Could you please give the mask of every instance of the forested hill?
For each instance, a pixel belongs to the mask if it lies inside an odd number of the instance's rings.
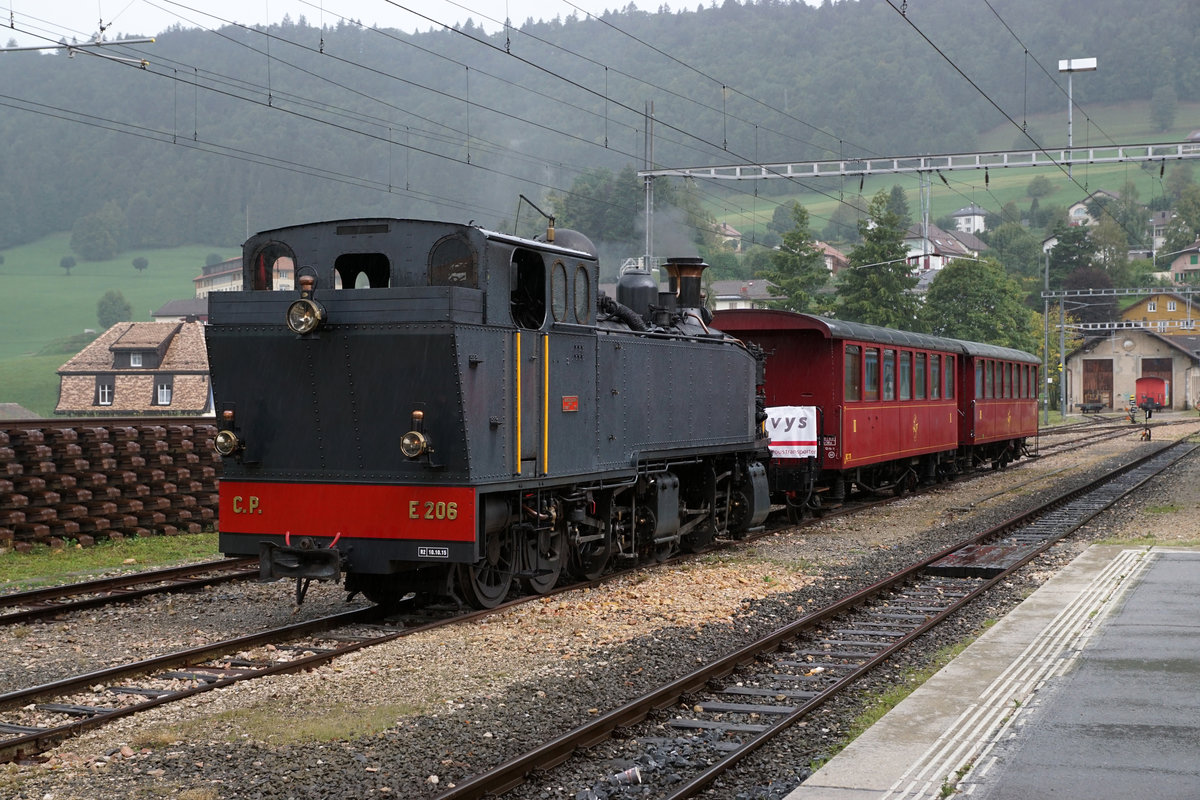
[[[112,49],[111,53],[147,59],[145,70],[86,54],[0,53],[0,250],[62,229],[109,237],[117,250],[184,243],[237,244],[250,231],[317,218],[363,215],[434,216],[510,226],[519,192],[537,200],[564,190],[587,168],[641,166],[646,142],[644,112],[653,104],[655,164],[685,166],[972,150],[980,132],[1011,123],[1013,148],[1029,146],[1019,131],[1027,115],[1066,107],[1065,80],[1057,71],[1058,58],[1096,56],[1101,68],[1074,83],[1076,105],[1200,98],[1200,16],[1191,0],[907,0],[851,0],[817,6],[772,0],[744,5],[728,0],[719,6],[645,12],[632,5],[598,19],[535,20],[488,36],[475,24],[414,34],[366,29],[346,19],[319,29],[300,19],[267,29],[168,29],[153,44]],[[1065,145],[1065,129],[1029,132],[1044,146]]]

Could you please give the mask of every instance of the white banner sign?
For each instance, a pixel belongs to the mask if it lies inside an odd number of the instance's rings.
[[[782,406],[765,408],[767,415],[766,428],[773,457],[780,458],[808,458],[817,456],[817,408],[813,407]]]

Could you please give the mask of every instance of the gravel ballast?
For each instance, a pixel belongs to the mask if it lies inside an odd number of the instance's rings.
[[[110,797],[249,798],[429,797],[530,747],[794,619],[1014,513],[1034,496],[1063,490],[1059,482],[1098,472],[1108,460],[1149,447],[1132,434],[1117,441],[952,483],[855,516],[833,518],[776,534],[743,548],[622,577],[600,588],[540,599],[478,622],[411,636],[354,654],[311,672],[247,682],[124,719],[63,745],[43,764],[5,767],[0,773],[0,794],[22,800]],[[1095,539],[1200,543],[1200,459],[1192,457],[1025,568],[1005,588],[885,665],[864,682],[867,693],[844,697],[749,761],[709,796],[763,799],[781,797],[808,775],[813,765],[837,750],[868,697],[927,665],[939,649],[966,641],[1008,610]],[[61,677],[144,654],[294,619],[290,587],[283,584],[221,587],[197,599],[159,600],[0,633],[0,681],[15,688],[31,684],[26,675]],[[508,794],[513,799],[643,796],[613,777],[632,767],[618,738]],[[344,609],[340,590],[315,584],[301,615]],[[688,755],[667,747],[642,769],[662,770]],[[1018,495],[992,496],[1008,486]]]

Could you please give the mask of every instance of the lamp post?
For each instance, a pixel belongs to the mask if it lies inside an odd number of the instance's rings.
[[[1068,150],[1072,149],[1073,92],[1072,77],[1075,72],[1088,71],[1095,71],[1097,67],[1097,58],[1085,58],[1059,60],[1059,71],[1068,73]],[[1068,176],[1071,177],[1071,165],[1069,160],[1068,165]]]
[[[1050,382],[1049,361],[1050,329],[1049,316],[1049,250],[1045,250],[1044,312],[1043,316],[1045,331],[1043,365],[1044,402],[1043,419],[1043,427],[1049,427]]]

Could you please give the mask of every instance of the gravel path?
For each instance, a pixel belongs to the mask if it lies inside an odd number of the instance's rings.
[[[708,555],[682,566],[640,572],[602,587],[532,602],[482,622],[409,637],[349,656],[309,673],[276,677],[202,694],[183,705],[151,710],[68,742],[46,764],[0,768],[0,794],[19,800],[65,800],[69,798],[310,798],[431,797],[457,780],[520,753],[533,741],[571,727],[766,632],[1012,513],[1070,473],[1090,474],[1118,455],[1148,447],[1131,435],[1118,441],[950,485],[852,517],[831,519],[777,534],[736,552]],[[198,600],[175,598],[164,613],[162,602],[91,615],[85,627],[68,620],[0,633],[0,685],[27,685],[26,674],[71,674],[122,660],[127,652],[149,653],[240,626],[260,627],[293,617],[288,587],[275,585],[215,589]],[[1157,483],[1024,569],[1004,594],[886,665],[866,682],[875,689],[907,680],[908,669],[926,666],[938,649],[977,634],[1097,538],[1200,543],[1200,458],[1191,458]],[[756,800],[781,797],[808,775],[812,764],[834,753],[865,700],[856,692],[745,765],[710,796]],[[619,740],[596,747],[593,761],[567,765],[505,796],[516,799],[625,797],[605,778],[627,767]],[[303,615],[344,608],[341,591],[313,585]],[[992,496],[1007,486],[1023,497]]]

